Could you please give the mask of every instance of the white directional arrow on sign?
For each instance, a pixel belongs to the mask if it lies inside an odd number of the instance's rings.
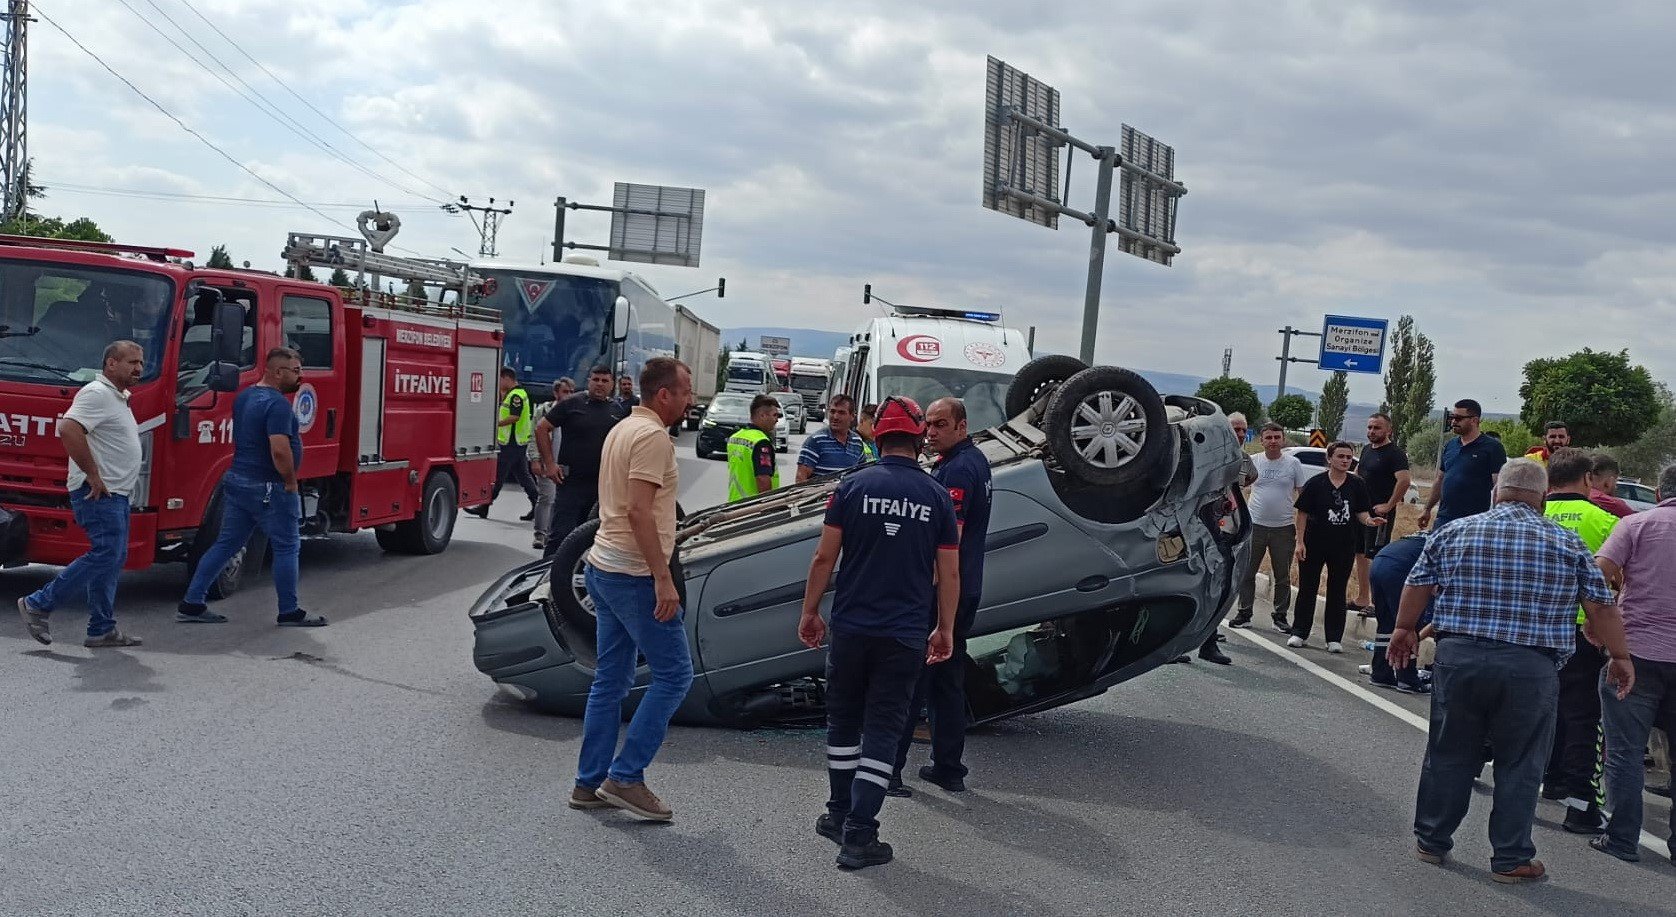
[[[1346,359],[1343,364],[1348,367],[1354,367],[1358,365],[1355,359]]]

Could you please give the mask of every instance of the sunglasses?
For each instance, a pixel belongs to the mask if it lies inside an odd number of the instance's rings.
[[[1447,417],[1448,422],[1453,423],[1461,422],[1474,419],[1476,415],[1464,414],[1452,414]]]

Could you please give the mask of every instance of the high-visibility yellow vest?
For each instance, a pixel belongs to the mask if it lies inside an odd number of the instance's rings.
[[[758,494],[757,477],[753,456],[757,443],[770,440],[769,435],[752,425],[737,432],[727,440],[727,455],[729,475],[729,502],[735,502]],[[779,489],[780,483],[777,464],[771,479],[771,489]]]
[[[502,399],[499,412],[499,419],[503,420],[516,414],[517,418],[516,423],[510,426],[497,426],[497,442],[502,445],[513,443],[523,445],[529,442],[533,429],[532,412],[528,396],[521,389],[514,389]]]

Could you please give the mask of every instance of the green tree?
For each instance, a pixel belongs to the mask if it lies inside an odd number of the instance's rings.
[[[1262,406],[1260,399],[1251,383],[1239,377],[1221,377],[1208,380],[1197,389],[1196,396],[1217,403],[1225,414],[1242,413],[1254,424],[1261,416]]]
[[[67,222],[58,217],[40,217],[26,213],[16,218],[0,222],[0,233],[56,239],[97,242],[113,242],[113,238],[102,230],[90,219],[82,217]]]
[[[333,286],[343,288],[351,286],[351,281],[344,269],[340,267],[333,270],[328,282]]]
[[[1440,426],[1433,424],[1424,427],[1409,438],[1404,445],[1410,461],[1413,465],[1435,468],[1439,460],[1444,439],[1444,433]]]
[[[1430,339],[1416,330],[1413,316],[1404,315],[1399,318],[1391,349],[1391,357],[1385,377],[1385,397],[1379,409],[1392,417],[1395,438],[1405,445],[1427,426],[1434,409],[1436,376],[1434,347]]]
[[[1481,429],[1487,433],[1494,433],[1498,434],[1507,455],[1512,458],[1522,457],[1530,447],[1537,444],[1541,441],[1520,421],[1509,418],[1487,419],[1482,422]]]
[[[308,264],[301,264],[287,269],[287,275],[303,281],[312,282],[317,282],[317,278],[311,268]]]
[[[1315,412],[1314,407],[1306,396],[1298,394],[1288,394],[1278,398],[1269,405],[1268,414],[1270,419],[1288,429],[1301,429],[1308,425]]]
[[[1563,358],[1540,358],[1526,363],[1520,394],[1523,402],[1520,418],[1533,433],[1550,420],[1565,420],[1575,445],[1584,447],[1625,445],[1631,443],[1657,422],[1661,407],[1656,387],[1647,368],[1630,362],[1626,350],[1616,353],[1596,352],[1586,348]]]
[[[1316,411],[1318,425],[1330,439],[1337,439],[1342,431],[1348,403],[1348,372],[1333,372],[1323,389]]]
[[[206,269],[232,269],[236,267],[225,246],[219,244],[212,247],[209,257],[205,264]]]
[[[1655,481],[1661,470],[1676,458],[1676,399],[1669,388],[1661,383],[1655,383],[1661,407],[1657,421],[1633,442],[1610,450],[1620,463],[1624,475],[1639,478],[1644,481]]]
[[[724,391],[728,366],[732,352],[725,343],[720,348],[719,358],[717,363],[716,384],[716,392]]]

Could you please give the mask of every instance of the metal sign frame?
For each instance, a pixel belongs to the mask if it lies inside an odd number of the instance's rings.
[[[1122,165],[1117,225],[1120,229],[1118,247],[1123,252],[1168,266],[1179,249],[1175,244],[1176,207],[1181,195],[1171,187],[1174,183],[1174,149],[1126,124],[1122,128],[1121,161]]]
[[[1323,321],[1323,328],[1317,365],[1321,370],[1376,374],[1382,373],[1384,356],[1389,334],[1389,320],[1380,318],[1334,315],[1325,315]]]
[[[705,191],[700,189],[616,182],[614,186],[611,229],[607,257],[612,260],[698,268],[701,247]]]
[[[1016,112],[1050,125],[1060,124],[1060,96],[1058,91],[991,56],[987,58],[983,206],[1052,229],[1057,229],[1061,200],[1059,155],[1065,143],[1013,117]],[[1023,192],[1021,197],[1007,191]]]

